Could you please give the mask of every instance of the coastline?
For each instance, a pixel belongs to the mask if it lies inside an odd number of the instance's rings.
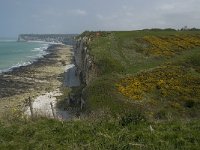
[[[0,118],[4,112],[13,108],[21,108],[28,97],[35,99],[36,97],[48,92],[51,92],[61,87],[63,83],[64,77],[65,66],[71,63],[72,53],[71,48],[73,47],[69,46],[60,44],[50,45],[47,49],[47,54],[33,62],[33,63],[26,66],[21,66],[17,68],[14,68],[10,71],[1,73],[0,76]]]
[[[27,54],[27,56],[25,57],[30,58],[25,60],[19,61],[17,61],[11,65],[11,64],[7,66],[5,66],[2,68],[0,68],[0,76],[3,73],[9,72],[16,68],[19,68],[23,66],[27,66],[33,63],[38,61],[39,59],[44,57],[44,56],[48,54],[48,48],[52,46],[53,45],[63,45],[59,43],[44,42],[40,41],[41,42],[35,41],[36,42],[32,41],[29,41],[25,42],[21,42],[24,43],[38,43],[42,44],[37,46],[39,47],[34,47],[33,49],[31,48],[29,49],[33,52],[38,52],[34,54]],[[11,42],[22,43],[20,42],[19,42],[15,40],[14,40]]]

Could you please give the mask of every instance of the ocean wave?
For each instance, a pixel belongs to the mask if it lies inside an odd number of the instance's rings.
[[[35,61],[28,61],[24,62],[18,62],[18,63],[13,65],[9,68],[0,70],[0,74],[4,72],[8,72],[14,70],[12,69],[18,68],[23,66],[27,66],[33,63]]]
[[[8,72],[14,70],[12,69],[18,68],[22,66],[26,66],[31,64],[38,60],[38,59],[43,57],[49,53],[46,51],[49,46],[49,44],[44,44],[40,47],[38,48],[34,48],[34,49],[30,51],[38,52],[40,53],[33,55],[29,56],[25,56],[30,60],[24,61],[22,61],[12,65],[10,68],[4,69],[0,69],[0,74],[4,72]]]
[[[38,48],[34,48],[33,50],[30,50],[34,52],[40,51],[38,52],[46,50],[49,46],[49,44],[43,44],[43,46]]]
[[[26,62],[19,62],[11,67],[13,70],[13,68],[17,68],[21,66],[25,66],[29,65],[33,63],[33,61],[28,61]]]
[[[36,43],[41,43],[54,45],[58,44],[61,45],[65,45],[61,42],[49,42],[41,41],[37,41],[33,40],[35,41],[30,40],[25,42]]]
[[[32,50],[31,51],[35,52],[39,51],[43,51],[44,50],[40,47],[41,48],[35,48]]]
[[[34,48],[34,49],[30,51],[35,52],[39,52],[39,53],[33,56],[26,56],[33,59],[37,59],[42,57],[48,54],[48,52],[46,51],[50,45],[48,44],[42,44],[42,46],[38,48]]]

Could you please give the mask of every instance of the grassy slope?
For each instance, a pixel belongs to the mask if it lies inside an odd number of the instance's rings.
[[[99,37],[93,40],[89,46],[91,50],[90,52],[94,57],[95,64],[97,64],[102,72],[100,77],[95,80],[94,82],[89,85],[86,91],[86,98],[88,101],[88,107],[94,110],[105,108],[115,113],[120,113],[126,111],[130,112],[134,109],[138,109],[143,111],[150,110],[148,113],[152,111],[155,113],[158,113],[163,110],[159,109],[164,103],[158,98],[157,102],[158,104],[156,107],[143,101],[137,101],[131,100],[126,97],[122,96],[117,90],[116,85],[121,79],[127,76],[132,76],[136,75],[140,73],[145,76],[147,73],[157,67],[164,66],[169,63],[171,68],[175,66],[182,67],[187,70],[188,76],[194,76],[198,80],[200,76],[199,72],[193,71],[194,64],[199,67],[200,48],[195,48],[190,50],[186,50],[172,57],[159,57],[147,56],[141,53],[137,52],[139,45],[136,39],[141,38],[146,35],[151,36],[161,36],[188,35],[192,35],[199,34],[200,32],[192,32],[184,31],[180,32],[170,31],[134,31],[132,32],[112,32],[110,35],[106,36]],[[197,118],[200,113],[199,110],[199,99],[196,107],[192,109],[189,109],[182,107],[182,111],[177,110],[173,108],[163,108],[166,113],[168,113],[176,119],[179,118],[183,111],[190,113],[197,110]],[[197,82],[198,90],[200,86]]]
[[[155,149],[198,149],[199,145],[200,137],[199,138],[200,131],[199,122],[191,122],[187,123],[183,122],[177,122],[155,123],[139,122],[135,121],[130,124],[127,124],[122,126],[121,122],[114,119],[109,119],[102,121],[95,121],[87,120],[68,122],[61,123],[53,120],[40,119],[33,122],[19,122],[14,125],[10,126],[6,126],[0,125],[0,149],[59,149],[110,149]],[[150,124],[154,131],[150,132]]]
[[[86,89],[84,95],[87,100],[87,109],[93,112],[88,119],[62,123],[62,122],[44,119],[39,119],[34,121],[26,121],[23,119],[18,119],[14,122],[8,124],[4,123],[0,124],[0,149],[52,149],[199,149],[200,137],[200,127],[198,107],[188,108],[182,106],[181,110],[171,107],[166,103],[167,107],[163,107],[164,101],[159,101],[156,105],[152,105],[143,101],[134,101],[124,96],[118,92],[116,85],[119,81],[128,75],[135,76],[140,72],[152,70],[156,67],[161,66],[169,62],[173,65],[180,65],[185,67],[198,66],[200,52],[198,47],[170,58],[157,58],[149,56],[148,57],[135,51],[141,46],[136,42],[136,38],[146,35],[165,36],[177,34],[196,34],[197,32],[152,31],[134,31],[132,32],[113,32],[105,36],[101,36],[93,39],[89,46],[91,55],[93,55],[95,63],[100,70],[100,76],[89,85]],[[190,114],[193,110],[197,111],[193,119]],[[199,77],[199,73],[193,70],[192,75]],[[149,116],[150,112],[157,114],[152,117]],[[184,111],[188,116],[181,115]],[[157,119],[155,116],[159,116]]]

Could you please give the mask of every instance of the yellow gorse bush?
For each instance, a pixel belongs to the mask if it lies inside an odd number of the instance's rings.
[[[155,36],[144,36],[142,39],[143,42],[147,44],[147,45],[144,49],[143,47],[143,51],[146,55],[161,56],[168,56],[166,57],[172,56],[177,53],[182,51],[191,49],[200,46],[200,36],[196,35],[192,36],[193,35],[181,35],[183,36],[178,35],[174,35],[174,36],[161,37]]]
[[[146,94],[157,95],[157,99],[162,98],[173,100],[179,100],[183,101],[188,100],[192,97],[194,99],[200,99],[200,78],[198,77],[194,77],[189,74],[188,74],[186,69],[180,66],[162,66],[164,67],[154,69],[154,70],[147,72],[142,72],[138,74],[135,76],[131,76],[121,79],[121,81],[117,84],[117,88],[120,93],[129,98],[135,100],[143,100]]]

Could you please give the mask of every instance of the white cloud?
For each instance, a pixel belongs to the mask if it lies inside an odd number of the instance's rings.
[[[14,34],[22,32],[26,32],[30,30],[30,32],[51,32],[55,30],[55,32],[81,32],[85,30],[130,30],[148,28],[166,28],[171,27],[176,28],[180,28],[184,26],[200,28],[200,0],[99,0],[82,0],[76,1],[56,0],[43,0],[43,4],[40,0],[31,1],[23,0],[17,0],[14,4],[12,0],[0,0],[0,18],[2,18],[0,34],[6,34],[10,32],[9,29],[13,28]]]
[[[73,15],[84,16],[88,15],[86,14],[88,13],[84,10],[79,9],[75,9],[73,10],[68,11]]]
[[[186,25],[190,27],[195,27],[199,28],[200,26],[200,20],[199,22],[200,16],[199,17],[200,11],[200,1],[198,0],[189,0],[191,1],[185,0],[153,0],[149,3],[145,1],[146,2],[145,6],[144,4],[144,0],[140,0],[143,1],[143,2],[138,3],[138,5],[123,5],[114,10],[113,10],[108,13],[104,12],[98,13],[96,17],[99,23],[100,24],[105,28],[109,30],[115,30],[119,29],[124,30],[130,30],[146,28],[166,28],[170,27],[175,28],[180,28]]]
[[[159,9],[165,11],[173,10],[175,7],[175,5],[173,4],[165,4],[161,5]]]

